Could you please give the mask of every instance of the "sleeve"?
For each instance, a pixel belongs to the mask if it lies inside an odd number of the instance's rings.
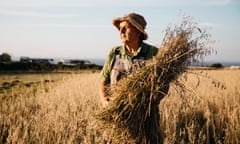
[[[110,77],[112,66],[112,65],[114,58],[115,53],[114,52],[116,48],[112,48],[109,52],[105,61],[102,69],[100,75],[100,80],[105,82],[106,84],[110,83]]]
[[[156,56],[158,52],[159,48],[158,48],[155,46],[145,43],[143,43],[143,47],[146,47],[147,49],[146,59],[148,60],[153,58],[153,56]]]
[[[152,46],[152,55],[155,56],[157,55],[159,48],[158,48],[154,46]]]
[[[149,45],[149,50],[148,48],[149,52],[148,50],[148,57],[147,55],[148,59],[152,59],[154,55],[155,56],[156,56],[158,52],[159,48],[156,47],[152,45]]]

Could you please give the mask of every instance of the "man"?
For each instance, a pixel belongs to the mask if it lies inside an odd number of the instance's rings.
[[[118,29],[120,33],[120,37],[123,45],[114,47],[110,50],[102,70],[101,72],[100,91],[100,95],[102,102],[103,106],[106,106],[110,99],[107,93],[107,88],[111,85],[115,84],[123,77],[134,71],[138,68],[144,66],[146,60],[150,59],[157,54],[158,48],[148,44],[144,43],[143,40],[146,40],[148,36],[145,30],[147,24],[143,16],[135,13],[130,13],[122,17],[114,18],[112,22],[114,26]]]

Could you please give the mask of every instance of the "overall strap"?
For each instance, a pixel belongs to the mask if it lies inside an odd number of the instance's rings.
[[[120,50],[121,46],[119,46],[115,48],[114,53],[114,57],[113,58],[110,66],[111,68],[112,69],[117,58],[120,58],[121,56]]]
[[[115,56],[120,55],[121,55],[120,50],[120,46],[119,46],[115,49],[114,54],[115,52]]]

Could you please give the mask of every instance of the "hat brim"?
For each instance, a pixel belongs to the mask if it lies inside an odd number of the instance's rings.
[[[120,29],[120,23],[124,21],[128,21],[130,23],[138,30],[142,33],[143,33],[144,37],[144,39],[145,41],[148,37],[147,33],[135,23],[132,21],[123,17],[116,17],[118,18],[114,18],[112,21],[112,23],[119,31]]]

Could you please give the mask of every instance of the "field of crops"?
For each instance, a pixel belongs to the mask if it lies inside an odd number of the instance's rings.
[[[98,93],[99,71],[94,72],[88,72],[73,74],[24,74],[26,75],[13,74],[9,75],[5,74],[0,75],[0,143],[99,143],[103,143],[103,129],[100,129],[94,115],[101,109],[101,105]],[[193,70],[179,79],[185,86],[184,92],[173,84],[171,86],[167,97],[162,100],[160,104],[160,123],[163,141],[167,144],[172,143],[240,143],[240,70],[221,69],[219,70]]]

